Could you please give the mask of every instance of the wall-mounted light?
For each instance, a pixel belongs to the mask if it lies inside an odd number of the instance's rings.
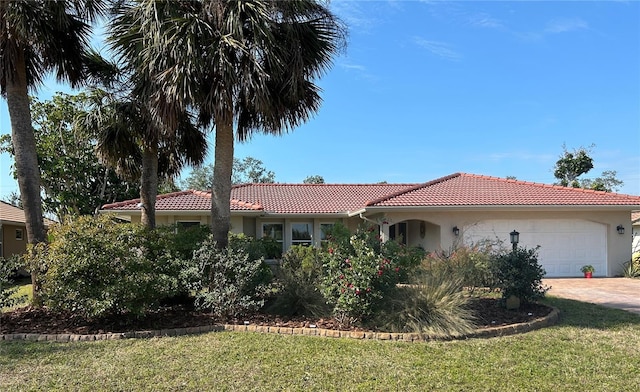
[[[513,246],[513,250],[516,250],[518,242],[519,242],[519,234],[521,234],[514,229],[510,234],[510,242],[511,242]]]
[[[455,236],[459,236],[460,232],[460,229],[456,226],[454,226],[452,230],[452,231]]]
[[[625,233],[625,229],[624,226],[620,225],[619,224],[616,228],[618,233],[619,234],[623,235]]]

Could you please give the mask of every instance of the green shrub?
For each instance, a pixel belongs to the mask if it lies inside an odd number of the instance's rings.
[[[493,250],[491,244],[487,243],[481,243],[468,246],[460,246],[447,251],[432,252],[423,259],[422,268],[434,275],[450,276],[459,281],[462,286],[472,292],[477,288],[489,288],[495,286],[495,282],[491,270],[491,262],[493,255]]]
[[[270,305],[268,311],[276,314],[294,316],[307,315],[317,317],[325,315],[330,311],[319,289],[322,278],[322,261],[320,257],[320,250],[313,247],[299,245],[291,247],[283,256],[281,264],[275,268],[275,276],[278,287],[277,294],[274,300]]]
[[[26,296],[21,296],[15,295],[18,293],[19,287],[13,285],[13,277],[19,269],[23,267],[23,262],[20,256],[15,255],[7,259],[0,257],[0,313],[2,313],[3,308],[7,308],[15,306],[22,303],[26,300]]]
[[[173,256],[165,249],[162,237],[140,225],[116,222],[109,216],[81,217],[70,223],[52,226],[49,231],[50,241],[48,247],[44,245],[32,250],[31,266],[46,272],[43,277],[42,286],[45,304],[55,310],[69,310],[91,317],[128,313],[139,315],[156,306],[161,299],[175,295],[185,289],[181,287],[178,277],[185,266],[186,261]]]
[[[198,249],[203,242],[207,239],[211,232],[209,225],[199,225],[186,227],[182,227],[178,225],[156,227],[155,231],[156,235],[161,238],[162,246],[171,254],[184,260],[188,260],[193,258],[194,251]]]
[[[542,279],[545,275],[545,271],[538,262],[537,255],[537,248],[533,249],[529,249],[520,247],[510,252],[495,255],[491,265],[492,269],[492,273],[496,281],[497,287],[501,289],[503,299],[507,299],[512,295],[519,298],[521,302],[526,303],[531,302],[544,297],[548,287],[543,286]]]
[[[393,332],[412,332],[421,334],[431,338],[436,337],[440,338],[464,335],[474,330],[474,317],[469,307],[470,298],[461,288],[463,284],[462,277],[452,276],[443,271],[435,272],[425,272],[415,275],[411,280],[411,284],[399,286],[388,294],[384,301],[384,308],[377,312],[373,321],[374,325]]]
[[[262,307],[269,288],[263,283],[265,271],[269,270],[262,258],[250,259],[247,247],[250,242],[243,239],[230,241],[229,246],[223,249],[218,249],[211,235],[194,254],[194,261],[198,267],[197,275],[201,277],[200,281],[196,283],[196,306],[201,309],[209,310],[216,316],[221,318],[238,317],[248,314]]]
[[[335,237],[329,242],[327,251],[322,253],[323,267],[324,274],[321,285],[321,290],[328,303],[332,306],[334,315],[339,322],[346,325],[359,321],[363,321],[371,316],[376,306],[384,297],[385,293],[394,288],[397,283],[406,281],[409,274],[419,263],[419,252],[400,245],[391,240],[382,244],[373,227],[362,226],[350,238],[348,244],[343,238]]]

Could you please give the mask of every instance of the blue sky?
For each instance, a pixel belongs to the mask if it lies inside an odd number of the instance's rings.
[[[323,88],[323,106],[310,122],[281,137],[258,135],[245,144],[236,144],[236,157],[254,156],[276,174],[276,182],[296,183],[311,175],[321,175],[329,183],[423,182],[457,172],[465,172],[553,184],[553,167],[565,143],[568,149],[596,144],[591,155],[596,167],[586,176],[597,177],[605,170],[615,170],[624,184],[619,192],[640,195],[640,2],[631,1],[390,1],[333,1],[330,6],[349,26],[348,47],[318,84]],[[18,188],[7,173],[11,162],[8,156],[0,156],[0,197]],[[0,101],[0,133],[10,132],[5,100]],[[44,100],[57,90],[69,90],[49,82],[38,94]]]

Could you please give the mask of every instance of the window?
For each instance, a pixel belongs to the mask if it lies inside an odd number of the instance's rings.
[[[291,239],[292,245],[301,245],[310,246],[312,237],[313,227],[312,223],[292,223],[291,226],[292,235]]]
[[[279,223],[262,223],[262,234],[263,238],[272,240],[275,242],[277,249],[272,249],[267,242],[266,247],[267,258],[271,259],[274,258],[280,258],[282,254],[283,248],[283,224]]]
[[[177,224],[178,229],[187,229],[192,227],[196,227],[200,225],[200,221],[178,221]]]
[[[15,238],[17,240],[23,240],[23,229],[16,229],[16,233]]]
[[[402,222],[396,224],[389,227],[389,235],[390,239],[395,240],[399,243],[406,245],[407,243],[407,222]]]
[[[321,243],[325,243],[328,241],[329,237],[330,236],[334,226],[334,223],[321,223],[320,226],[320,237]]]

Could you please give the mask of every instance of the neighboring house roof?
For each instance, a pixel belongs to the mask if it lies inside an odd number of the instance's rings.
[[[3,201],[0,201],[0,223],[25,224],[25,217],[24,210],[18,207],[12,205]],[[45,226],[49,226],[55,222],[44,217],[44,222]]]
[[[632,211],[631,218],[632,224],[635,225],[640,225],[640,211]]]
[[[353,214],[372,208],[383,207],[432,207],[531,206],[573,206],[640,207],[640,196],[635,196],[572,188],[462,173],[457,173],[433,181],[417,184],[246,184],[231,187],[231,212],[251,211],[275,214]],[[157,196],[156,211],[204,211],[210,209],[211,192],[189,190]],[[102,211],[139,211],[139,199],[104,205]]]

